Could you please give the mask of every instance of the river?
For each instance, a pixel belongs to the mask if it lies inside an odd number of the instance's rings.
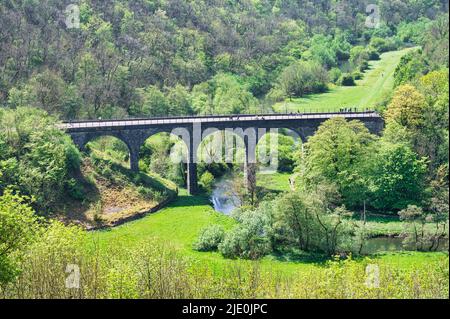
[[[232,173],[223,176],[216,181],[210,199],[212,203],[215,210],[222,213],[226,215],[231,215],[233,210],[241,206],[240,200],[237,196],[233,194],[232,189],[232,181],[234,177]]]

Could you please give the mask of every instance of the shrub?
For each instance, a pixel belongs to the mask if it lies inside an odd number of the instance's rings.
[[[361,72],[357,71],[354,71],[352,75],[355,80],[361,80],[363,78],[363,74]]]
[[[211,225],[202,229],[199,236],[197,241],[194,244],[194,249],[200,251],[212,251],[217,250],[218,246],[223,240],[225,236],[225,232],[223,228],[219,225]]]
[[[331,82],[335,84],[337,84],[342,74],[342,71],[338,68],[332,68],[329,72],[329,77]]]
[[[327,91],[328,73],[320,64],[312,62],[295,62],[284,69],[278,80],[277,88],[283,91],[285,96],[290,98],[295,97],[301,97],[306,94],[319,93]]]
[[[70,178],[66,183],[66,187],[68,195],[74,199],[79,200],[83,200],[84,198],[84,190],[82,186],[83,185],[80,185],[76,179],[72,178]]]
[[[227,258],[241,258],[255,260],[260,258],[268,254],[272,251],[271,244],[268,238],[260,235],[254,234],[250,228],[239,225],[231,231],[227,233],[223,241],[218,248],[222,255]]]
[[[371,41],[370,46],[374,48],[379,52],[383,53],[384,52],[389,51],[387,40],[382,38],[377,37],[373,37]]]
[[[224,257],[229,258],[257,259],[269,254],[272,250],[272,242],[271,233],[272,235],[271,216],[272,211],[270,204],[263,204],[255,210],[240,211],[238,210],[235,217],[240,223],[233,229],[226,234],[224,239],[218,248]]]
[[[202,187],[207,193],[211,192],[213,187],[214,181],[214,177],[209,171],[205,171],[200,178],[199,182]]]
[[[360,65],[359,66],[359,71],[362,72],[367,71],[365,70],[369,69],[369,65],[368,61],[362,61]]]
[[[346,73],[341,76],[340,81],[339,81],[342,86],[355,86],[356,84],[352,74],[350,74]]]
[[[368,48],[367,51],[369,60],[374,61],[376,60],[380,60],[380,53],[374,48]]]
[[[149,200],[153,200],[155,196],[154,192],[152,189],[142,186],[138,186],[137,189],[138,192],[144,199]]]

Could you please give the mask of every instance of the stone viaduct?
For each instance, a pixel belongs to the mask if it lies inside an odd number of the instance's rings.
[[[235,133],[241,131],[245,147],[244,175],[248,176],[248,167],[256,158],[256,143],[271,129],[288,129],[293,131],[304,141],[314,134],[322,122],[334,117],[343,117],[349,120],[360,120],[373,134],[380,134],[384,126],[384,122],[378,113],[371,111],[359,112],[314,113],[306,114],[281,114],[247,115],[206,116],[135,119],[111,120],[102,120],[67,122],[60,124],[60,128],[66,131],[81,150],[85,150],[85,145],[91,140],[101,136],[113,136],[123,141],[129,148],[131,170],[139,171],[139,152],[146,139],[155,134],[163,132],[174,134],[182,138],[186,144],[188,153],[187,160],[187,186],[189,193],[194,194],[197,190],[197,150],[203,138],[216,131],[224,131],[231,130]]]

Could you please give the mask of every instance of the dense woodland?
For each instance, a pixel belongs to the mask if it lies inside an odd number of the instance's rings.
[[[323,93],[336,86],[355,86],[382,53],[404,48],[414,48],[402,57],[394,73],[394,89],[376,106],[386,123],[382,136],[373,135],[359,122],[337,118],[325,122],[303,147],[282,131],[278,139],[279,171],[295,175],[295,191],[278,194],[264,193],[253,184],[246,190],[240,181],[235,181],[236,194],[244,205],[233,213],[235,227],[227,230],[220,225],[210,225],[201,231],[193,248],[198,251],[218,251],[226,258],[258,259],[268,255],[298,252],[330,256],[338,254],[359,254],[369,234],[366,224],[366,212],[399,217],[405,226],[401,237],[417,251],[435,251],[443,240],[448,240],[449,65],[448,1],[428,0],[377,1],[381,20],[377,28],[366,27],[368,1],[226,0],[161,0],[111,1],[79,0],[80,28],[66,28],[64,10],[71,1],[5,0],[0,3],[0,230],[0,291],[5,297],[65,296],[63,291],[38,292],[39,280],[48,281],[48,268],[63,277],[62,266],[73,255],[90,267],[85,278],[91,286],[79,296],[99,297],[91,292],[99,290],[99,296],[130,297],[177,297],[166,292],[176,290],[184,297],[196,294],[187,288],[205,279],[187,274],[185,281],[171,281],[172,289],[137,291],[122,286],[121,272],[134,278],[142,269],[132,268],[161,258],[174,273],[191,271],[186,261],[161,248],[116,253],[111,251],[100,257],[96,247],[80,248],[87,234],[75,227],[66,227],[52,219],[68,210],[66,204],[91,205],[89,194],[101,178],[110,189],[121,186],[135,189],[142,200],[160,202],[175,191],[148,179],[155,172],[181,187],[185,186],[185,166],[171,162],[168,157],[176,143],[167,136],[149,139],[141,149],[140,173],[123,172],[117,165],[127,163],[129,155],[126,146],[117,141],[92,142],[85,153],[80,153],[67,135],[54,126],[59,120],[197,114],[235,114],[272,112],[275,102]],[[215,179],[230,171],[241,171],[239,164],[200,163],[198,176],[204,195],[210,192]],[[448,274],[448,264],[431,276],[438,278],[433,291],[420,291],[421,296],[448,296],[448,282],[438,276]],[[220,295],[219,284],[208,271],[200,272],[214,288],[197,287],[195,291],[202,296]],[[356,273],[361,270],[349,260],[349,265],[331,264],[331,268]],[[271,296],[274,289],[270,278],[261,283],[261,296]],[[386,289],[384,296],[410,295],[410,286],[394,290]],[[370,293],[360,287],[352,287],[357,295]],[[130,254],[139,262],[135,265],[127,264]],[[243,283],[229,282],[230,291]],[[426,288],[427,275],[418,279]],[[107,269],[112,259],[118,268]],[[340,285],[330,287],[338,292]]]
[[[287,96],[297,96],[326,90],[328,79],[351,86],[353,71],[364,71],[368,59],[376,59],[380,53],[405,45],[422,45],[430,61],[427,70],[448,64],[448,44],[441,40],[447,36],[448,19],[444,14],[448,8],[448,1],[379,1],[381,24],[380,28],[366,28],[365,23],[367,18],[366,7],[369,1],[293,1],[289,0],[199,1],[169,0],[107,1],[79,1],[80,15],[80,29],[67,29],[64,20],[64,11],[69,1],[7,1],[0,3],[1,38],[0,59],[0,104],[11,107],[28,106],[39,107],[64,119],[81,118],[174,115],[197,113],[249,113],[270,109],[270,102]]]

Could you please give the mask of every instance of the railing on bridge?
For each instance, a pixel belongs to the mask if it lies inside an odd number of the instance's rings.
[[[276,113],[254,114],[244,114],[232,115],[234,114],[189,116],[169,117],[137,118],[115,119],[108,119],[64,121],[61,127],[66,128],[79,128],[100,127],[123,126],[145,125],[154,124],[182,124],[200,122],[220,122],[224,120],[231,120],[235,121],[248,120],[278,120],[301,119],[310,119],[327,118],[339,115],[349,117],[379,117],[376,111],[367,109],[363,111],[359,111],[355,108],[351,109],[344,109],[343,111],[321,112],[311,112],[307,113],[303,112],[299,113]]]

